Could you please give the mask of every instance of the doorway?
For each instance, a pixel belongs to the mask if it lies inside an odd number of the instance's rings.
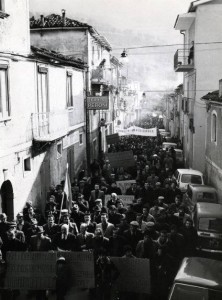
[[[1,187],[0,194],[1,192],[1,209],[4,214],[5,212],[8,217],[8,220],[11,221],[14,219],[14,202],[13,204],[14,197],[13,188],[10,180],[5,180],[7,181],[4,181]]]

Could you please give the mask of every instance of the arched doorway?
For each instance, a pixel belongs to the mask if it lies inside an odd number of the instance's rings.
[[[7,181],[4,181],[1,187],[0,194],[1,192],[1,206],[2,212],[6,213],[7,216],[9,221],[13,220],[14,216],[14,205],[13,201],[14,197],[13,188],[10,180],[5,180]]]

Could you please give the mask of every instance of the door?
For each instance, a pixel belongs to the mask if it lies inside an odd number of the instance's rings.
[[[11,183],[10,180],[7,180],[3,182],[0,192],[1,192],[1,205],[2,211],[4,214],[5,212],[8,217],[8,220],[11,221],[14,219],[14,197],[13,188]]]

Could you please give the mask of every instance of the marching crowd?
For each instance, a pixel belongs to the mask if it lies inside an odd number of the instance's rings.
[[[109,256],[121,257],[150,259],[152,295],[154,299],[164,299],[166,295],[183,257],[195,255],[195,248],[197,236],[188,208],[184,205],[182,195],[172,175],[177,167],[176,157],[173,149],[162,150],[162,139],[158,134],[158,138],[150,138],[139,136],[129,136],[121,137],[119,141],[109,147],[109,152],[133,151],[135,167],[125,168],[121,167],[113,169],[109,161],[101,155],[100,161],[95,160],[91,165],[91,176],[87,177],[84,171],[80,172],[79,177],[73,179],[72,188],[72,211],[67,211],[67,195],[63,192],[64,182],[56,186],[51,186],[47,196],[44,215],[28,202],[22,212],[18,213],[15,222],[7,222],[7,217],[5,213],[0,214],[0,246],[3,259],[5,259],[7,251],[93,251],[97,267],[100,263],[109,262]],[[100,267],[96,277],[97,287],[107,286],[107,281],[113,281],[110,276],[104,277]],[[133,184],[124,191],[117,185],[117,181],[123,181],[134,180]],[[122,193],[134,196],[134,200],[126,205],[121,198]],[[102,259],[105,255],[106,259]]]

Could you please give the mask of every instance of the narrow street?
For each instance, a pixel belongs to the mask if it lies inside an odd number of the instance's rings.
[[[130,0],[126,1],[112,0],[0,0],[0,299],[5,300],[183,300],[222,300],[222,60],[222,0]]]

